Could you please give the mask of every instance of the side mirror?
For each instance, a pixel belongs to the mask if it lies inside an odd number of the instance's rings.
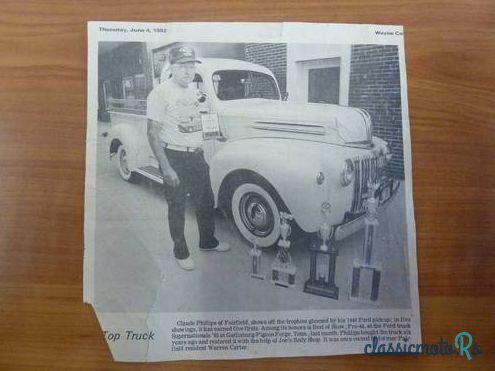
[[[289,92],[284,92],[282,95],[282,99],[283,101],[287,101],[289,96]]]

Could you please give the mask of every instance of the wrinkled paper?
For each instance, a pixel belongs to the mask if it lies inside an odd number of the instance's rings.
[[[421,343],[412,188],[411,154],[403,31],[402,26],[284,23],[164,23],[88,22],[88,81],[84,275],[84,302],[93,306],[114,360],[143,362],[191,359],[226,359],[371,353],[374,337],[378,343]],[[189,189],[185,212],[185,238],[196,269],[187,272],[175,262],[167,215],[168,207],[157,162],[151,150],[147,134],[147,94],[174,74],[168,53],[172,48],[191,47],[200,59],[192,85],[209,101],[205,132],[220,132],[218,137],[205,141],[200,155],[207,161],[215,203],[215,236],[232,247],[228,252],[200,251],[195,202]]]

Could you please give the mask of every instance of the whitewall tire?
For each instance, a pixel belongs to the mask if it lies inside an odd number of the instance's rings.
[[[118,147],[117,154],[117,165],[121,178],[125,180],[125,181],[132,182],[136,180],[137,174],[131,171],[128,164],[128,153],[126,148],[123,144]]]
[[[231,210],[233,219],[236,226],[241,235],[249,242],[254,242],[260,247],[269,247],[276,243],[280,235],[280,225],[279,208],[271,194],[258,184],[250,183],[242,183],[234,191],[231,198]]]

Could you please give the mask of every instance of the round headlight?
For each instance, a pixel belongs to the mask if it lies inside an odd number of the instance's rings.
[[[349,159],[347,159],[344,164],[344,166],[342,170],[341,179],[341,183],[344,187],[345,186],[349,185],[352,181],[354,177],[354,166],[353,162]]]

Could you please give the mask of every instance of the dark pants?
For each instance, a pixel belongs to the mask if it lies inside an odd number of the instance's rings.
[[[165,153],[170,164],[177,174],[181,184],[175,188],[165,184],[165,195],[168,205],[168,218],[169,228],[174,245],[174,256],[179,259],[184,259],[188,257],[189,253],[184,234],[185,220],[186,194],[189,193],[195,207],[199,233],[199,247],[205,249],[217,247],[218,242],[214,236],[215,223],[214,220],[214,196],[212,191],[208,165],[205,160],[202,152],[187,152],[164,149]]]

